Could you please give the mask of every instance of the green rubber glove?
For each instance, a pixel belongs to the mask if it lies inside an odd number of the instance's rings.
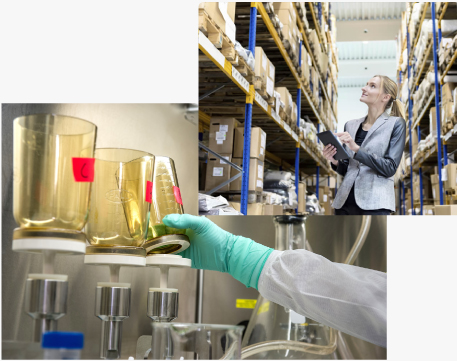
[[[186,234],[189,238],[190,242],[190,247],[179,253],[182,257],[191,259],[192,263],[192,268],[208,270],[214,270],[228,273],[236,279],[248,287],[258,288],[258,280],[265,263],[273,249],[262,245],[248,238],[240,236],[236,236],[225,231],[206,218],[196,216],[175,214],[171,214],[163,218],[163,223],[167,226],[182,229],[187,229]]]

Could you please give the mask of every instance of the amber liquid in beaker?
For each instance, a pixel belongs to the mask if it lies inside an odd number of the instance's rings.
[[[130,246],[141,247],[147,236],[148,228],[150,205],[145,199],[147,182],[152,180],[152,175],[154,156],[144,152],[127,149],[97,149],[95,153],[96,160],[95,165],[95,176],[88,223],[86,227],[86,235],[91,245],[121,246]]]
[[[175,193],[175,188],[179,188],[176,172],[173,160],[167,157],[155,156],[154,176],[153,199],[151,210],[148,234],[148,240],[157,238],[168,235],[185,235],[187,229],[180,229],[169,227],[162,223],[162,219],[169,214],[183,214],[184,212],[183,205],[179,203]],[[162,250],[172,246],[163,246]]]
[[[14,122],[14,173],[13,208],[14,218],[20,227],[53,228],[80,231],[87,221],[91,184],[90,182],[76,182],[73,173],[72,158],[93,158],[96,134],[96,125],[81,119],[69,117],[52,115],[31,115],[17,118]]]

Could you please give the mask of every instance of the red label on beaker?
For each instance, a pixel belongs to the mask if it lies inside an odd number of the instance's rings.
[[[182,199],[181,196],[180,189],[178,187],[174,186],[173,185],[173,190],[175,198],[177,203],[183,205]]]
[[[74,178],[76,182],[93,182],[94,178],[94,168],[95,158],[76,158],[72,158],[73,172]]]
[[[153,182],[149,181],[147,181],[146,184],[146,190],[145,201],[151,203],[152,203],[152,196]]]

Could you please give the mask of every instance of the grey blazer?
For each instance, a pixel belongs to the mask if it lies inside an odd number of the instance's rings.
[[[354,186],[354,194],[357,205],[361,208],[367,210],[387,209],[395,211],[394,177],[402,156],[405,144],[406,132],[406,123],[403,118],[390,116],[384,112],[370,128],[359,150],[356,154],[345,145],[344,147],[350,157],[349,161],[340,161],[337,167],[332,165],[333,169],[344,176],[344,180],[338,189],[332,207],[338,209],[342,208],[346,201],[352,187]],[[345,129],[354,140],[359,127],[366,117],[352,120],[345,124]]]

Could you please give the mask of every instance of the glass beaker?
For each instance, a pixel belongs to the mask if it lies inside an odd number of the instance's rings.
[[[50,114],[39,114],[18,117],[14,121],[14,132],[13,211],[14,217],[20,228],[14,237],[28,237],[29,230],[39,237],[40,232],[45,232],[49,235],[50,230],[79,234],[86,222],[88,213],[91,184],[93,173],[93,158],[96,138],[97,128],[94,124],[82,119],[72,117]]]
[[[95,150],[95,174],[90,205],[89,218],[85,229],[87,238],[91,245],[118,246],[130,246],[141,247],[147,236],[151,199],[152,180],[154,161],[154,155],[141,151],[128,149],[107,148]]]
[[[250,319],[243,341],[243,358],[256,359],[330,359],[336,347],[336,334],[334,330],[294,311],[267,300],[260,295]],[[275,249],[281,251],[300,249],[307,249],[305,222],[307,216],[274,216],[275,232]]]
[[[162,223],[162,219],[169,214],[184,214],[183,204],[179,187],[176,170],[173,159],[162,156],[156,156],[154,167],[154,181],[152,195],[152,203],[150,217],[148,236],[148,240],[144,246],[149,254],[157,253],[162,254],[175,253],[183,250],[187,248],[189,244],[189,238],[185,235],[186,230],[169,227]]]
[[[220,325],[200,324],[166,323],[152,322],[152,338],[151,347],[152,359],[157,360],[171,359],[200,360],[229,359],[241,360],[241,344],[242,332],[245,326]]]
[[[290,216],[285,215],[281,216],[274,216],[275,234],[275,249],[281,251],[288,250],[301,249],[305,249],[306,241],[306,233],[305,224],[306,216]]]

